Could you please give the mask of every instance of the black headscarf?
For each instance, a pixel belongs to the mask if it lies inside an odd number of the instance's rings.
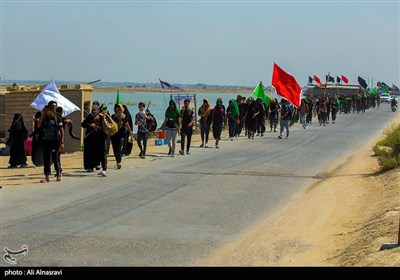
[[[8,131],[10,132],[10,138],[20,138],[24,140],[27,138],[27,130],[24,123],[22,115],[19,113],[15,113],[13,119],[13,121]]]
[[[15,113],[13,119],[11,126],[10,125],[9,131],[12,131],[14,127],[15,130],[16,124],[21,125],[21,127],[25,127],[22,115],[19,113]]]
[[[91,112],[91,116],[93,117],[98,114],[98,113],[100,109],[100,105],[98,101],[93,101],[92,106]]]
[[[122,105],[124,109],[124,113],[126,117],[126,121],[129,123],[131,130],[133,127],[133,122],[132,117],[126,105]]]

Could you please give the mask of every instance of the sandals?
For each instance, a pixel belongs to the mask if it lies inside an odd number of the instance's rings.
[[[40,180],[40,183],[48,183],[49,181],[49,176],[44,177],[46,178]],[[62,175],[61,177],[61,175],[57,175],[56,177],[56,181],[60,182],[61,180]]]
[[[49,178],[47,175],[44,179],[40,180],[40,183],[48,183],[49,182]]]

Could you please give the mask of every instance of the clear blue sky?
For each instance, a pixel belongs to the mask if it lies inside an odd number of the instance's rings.
[[[329,72],[334,76],[345,74],[352,83],[357,83],[357,76],[398,84],[400,80],[399,20],[400,6],[398,1],[198,1],[8,1],[1,0],[1,65],[0,74],[2,79],[69,80],[89,81],[100,79],[104,81],[157,82],[159,78],[168,82],[185,84],[200,83],[227,85],[255,85],[261,80],[268,86],[271,82],[272,69],[274,61],[295,76],[301,85],[306,85],[309,76],[315,74],[325,81],[325,74]]]

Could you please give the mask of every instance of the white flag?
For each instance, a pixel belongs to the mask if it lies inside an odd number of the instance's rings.
[[[60,94],[60,93],[53,79],[39,94],[31,104],[31,108],[32,107],[40,111],[51,101],[56,101],[58,107],[62,107],[63,109],[63,116],[66,116],[75,111],[80,111],[80,108],[76,105]]]

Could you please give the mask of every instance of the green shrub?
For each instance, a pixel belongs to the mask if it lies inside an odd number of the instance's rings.
[[[398,124],[390,127],[384,131],[385,137],[377,142],[377,143],[373,148],[375,155],[378,156],[378,161],[380,166],[382,170],[387,170],[399,167],[400,165],[400,124]]]
[[[382,156],[387,155],[387,151],[383,149],[382,150],[382,146],[377,144],[373,147],[373,150],[375,154],[375,156]]]
[[[378,157],[378,160],[381,170],[384,170],[382,171],[393,169],[398,167],[399,166],[400,166],[398,157],[386,156],[382,156]]]

